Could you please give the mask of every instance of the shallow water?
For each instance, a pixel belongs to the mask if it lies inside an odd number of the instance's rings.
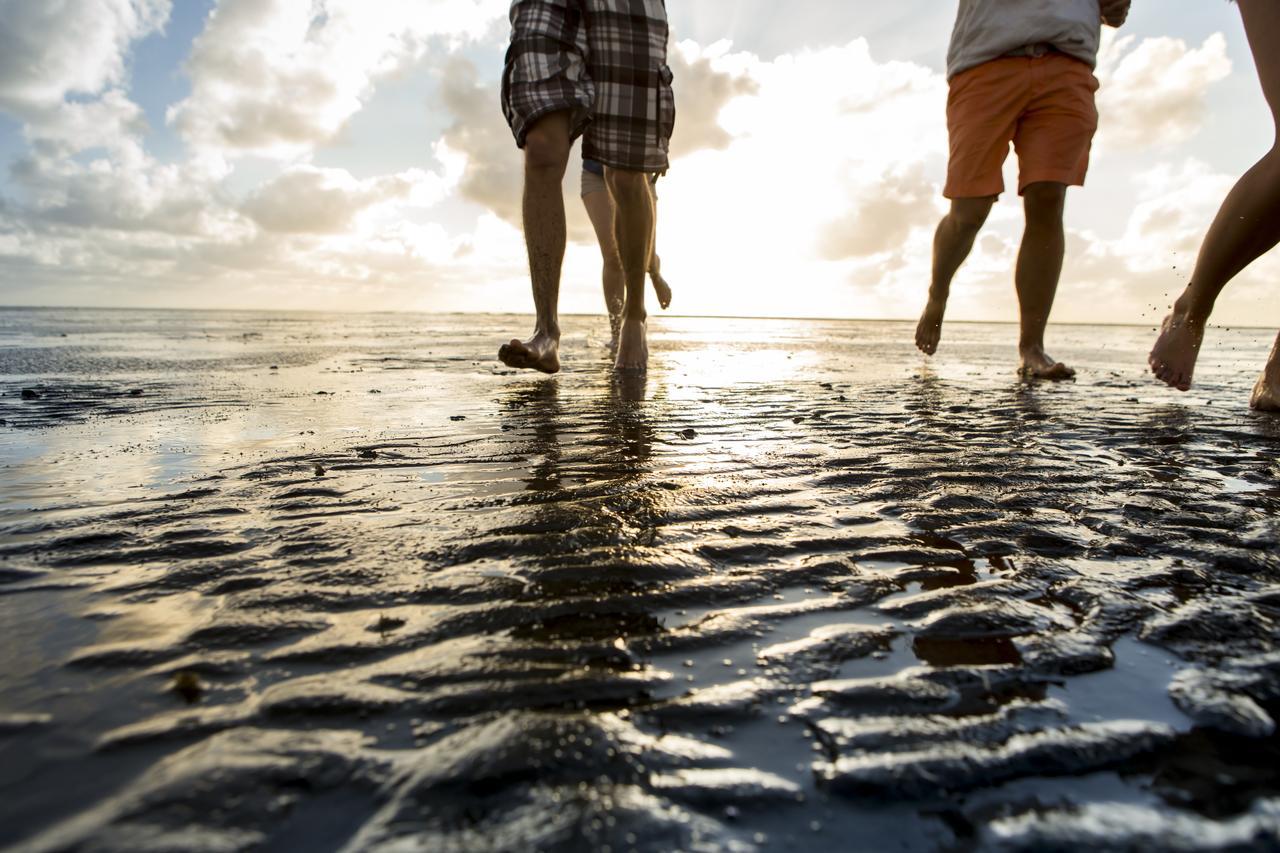
[[[529,320],[499,317],[1,310],[0,327],[0,842],[16,849],[662,849],[1280,849],[1280,657],[1275,648],[1280,607],[1280,418],[1249,412],[1245,401],[1272,338],[1262,330],[1214,330],[1190,395],[1163,390],[1142,374],[1149,328],[1056,327],[1053,352],[1081,369],[1076,383],[1028,386],[1012,378],[1012,326],[951,324],[932,364],[915,355],[906,323],[655,319],[650,377],[619,383],[610,378],[597,317],[567,321],[566,372],[552,379],[510,373],[491,354]]]

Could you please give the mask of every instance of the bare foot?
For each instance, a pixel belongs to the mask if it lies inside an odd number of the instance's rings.
[[[915,338],[916,346],[927,355],[935,354],[940,340],[942,323],[946,307],[946,298],[940,300],[930,297],[918,323]]]
[[[1156,377],[1167,384],[1184,392],[1190,390],[1194,369],[1204,335],[1204,324],[1192,320],[1176,309],[1163,322],[1161,332],[1148,358],[1149,366]]]
[[[624,318],[621,328],[615,364],[615,371],[637,373],[647,370],[648,350],[646,336],[646,322],[642,319]]]
[[[537,370],[552,375],[560,370],[558,354],[558,336],[553,336],[543,332],[538,332],[529,341],[524,342],[514,339],[500,348],[498,357],[506,365],[513,368]]]
[[[1021,360],[1018,374],[1024,378],[1049,380],[1056,381],[1070,379],[1076,376],[1075,370],[1049,356],[1042,347],[1034,347],[1020,351]]]
[[[1280,370],[1272,371],[1269,367],[1259,378],[1254,387],[1250,403],[1251,408],[1259,411],[1274,412],[1280,412]]]
[[[660,273],[652,272],[651,275],[652,285],[660,306],[664,310],[668,308],[671,302],[672,296],[672,291],[666,280],[662,277]]]

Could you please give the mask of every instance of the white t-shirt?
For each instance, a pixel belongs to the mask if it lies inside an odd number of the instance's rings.
[[[947,79],[975,66],[1000,57],[1018,48],[1041,43],[1049,44],[1063,53],[1095,67],[1101,34],[1101,16],[1099,0],[961,0],[948,54]]]

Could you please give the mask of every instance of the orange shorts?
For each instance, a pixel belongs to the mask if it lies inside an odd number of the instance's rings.
[[[950,82],[947,111],[950,151],[945,196],[950,199],[998,196],[1004,189],[1002,168],[1012,141],[1019,159],[1019,194],[1030,184],[1047,181],[1071,185],[1083,185],[1088,166],[1091,144],[1099,120],[1094,98],[1099,85],[1088,64],[1053,51],[1040,57],[1006,57],[987,62],[957,74]]]

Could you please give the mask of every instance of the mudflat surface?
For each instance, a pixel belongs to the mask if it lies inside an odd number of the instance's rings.
[[[652,372],[644,382],[611,379],[600,318],[568,319],[563,375],[514,375],[492,359],[500,342],[526,330],[526,318],[0,310],[0,846],[18,850],[659,850],[1280,849],[1280,652],[1280,418],[1249,412],[1246,397],[1272,339],[1266,331],[1212,330],[1193,392],[1178,396],[1143,375],[1150,329],[1057,327],[1051,351],[1081,370],[1073,384],[1020,384],[1013,375],[1012,326],[951,324],[931,364],[914,352],[906,323],[654,319]]]

